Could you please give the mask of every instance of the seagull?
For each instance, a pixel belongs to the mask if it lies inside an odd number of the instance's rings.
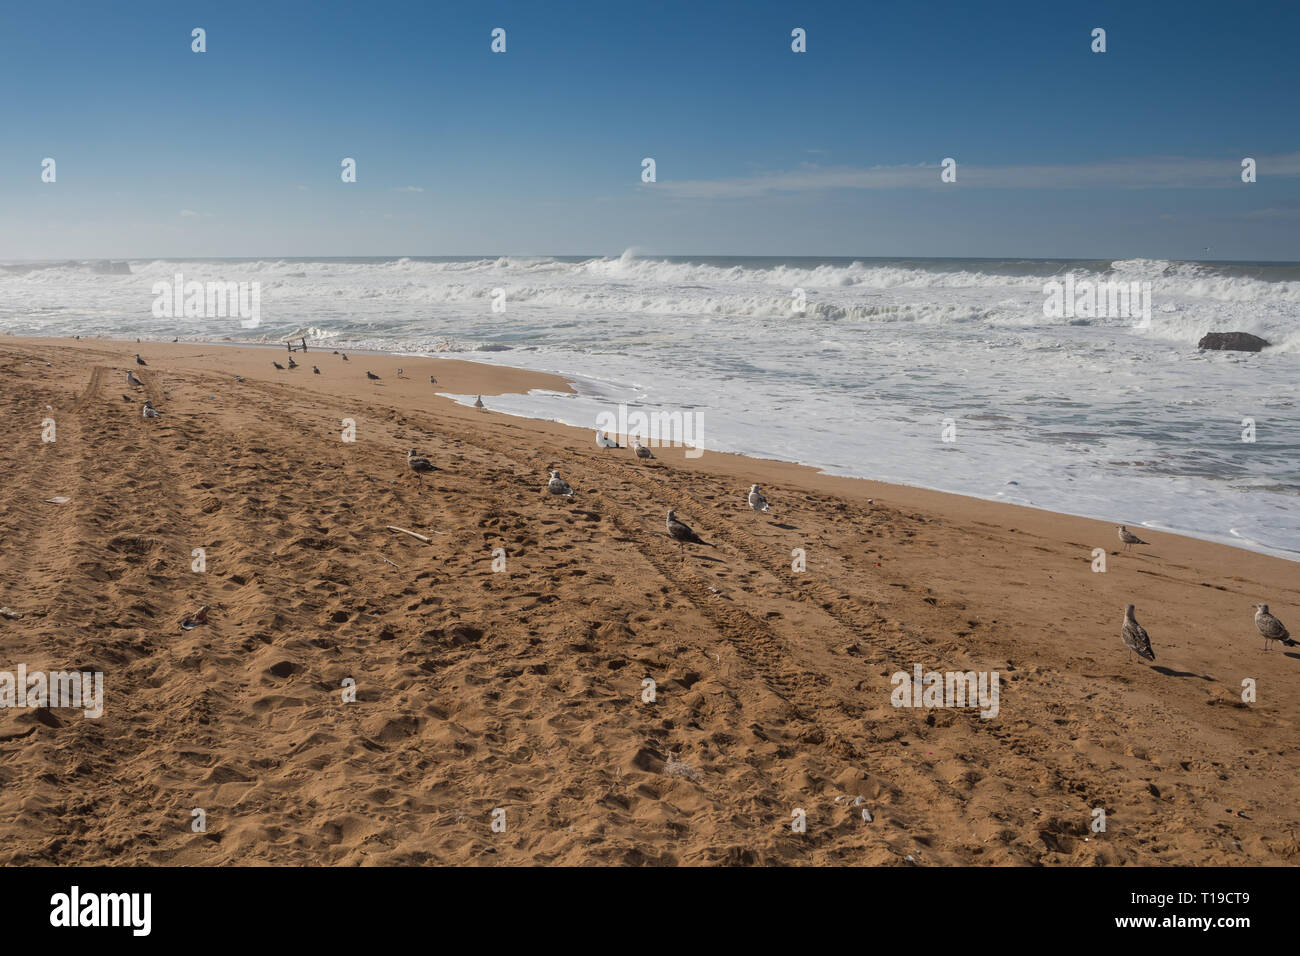
[[[650,450],[639,442],[639,440],[633,440],[633,447],[638,458],[647,459],[653,459],[654,457]]]
[[[281,370],[285,370],[283,366],[273,360],[273,364],[276,369]]]
[[[150,401],[146,401],[143,406],[142,411],[142,417],[147,418],[160,418],[162,414],[160,411],[153,407]]]
[[[142,387],[144,383],[136,377],[133,371],[128,371],[126,380],[129,386]]]
[[[235,379],[237,382],[241,382],[245,381],[244,377],[237,375],[236,374]]]
[[[397,376],[399,376],[399,377],[403,375],[403,369],[399,367],[396,371]]]
[[[437,384],[435,376],[431,375],[430,374],[429,379],[429,380],[431,384]]]
[[[321,374],[320,370],[314,365],[312,366],[313,370],[313,373],[317,375]]]
[[[686,524],[678,520],[674,510],[669,510],[667,514],[666,525],[669,535],[679,542],[679,548],[683,553],[684,559],[684,543],[694,543],[714,547],[714,545],[700,538],[696,532]]]
[[[435,466],[428,458],[418,455],[416,449],[411,449],[408,453],[408,466],[416,475],[418,479],[422,481],[422,475],[436,470]]]
[[[606,433],[599,431],[596,432],[596,443],[598,447],[605,448],[611,448],[618,449],[622,447],[615,441],[607,437]]]
[[[747,500],[750,507],[756,511],[765,512],[769,512],[769,504],[760,491],[758,485],[755,484],[750,487]]]
[[[1117,529],[1119,539],[1124,543],[1125,550],[1129,550],[1133,544],[1138,544],[1146,545],[1148,543],[1128,531],[1125,525],[1120,525]]]
[[[130,397],[124,394],[122,396],[123,401],[127,403],[131,403],[135,400]]]
[[[368,370],[366,374],[369,380],[375,381],[380,380],[380,376],[376,375]]]
[[[1122,641],[1129,648],[1131,652],[1135,652],[1141,657],[1151,661],[1155,659],[1148,635],[1144,628],[1137,622],[1134,616],[1135,605],[1129,604],[1126,608],[1121,634]]]
[[[1290,643],[1290,636],[1287,629],[1280,620],[1269,613],[1269,608],[1267,604],[1253,605],[1256,610],[1254,618],[1256,626],[1260,633],[1265,639],[1265,651],[1269,650],[1271,642],[1276,641]]]
[[[136,363],[141,366],[147,366],[147,363],[142,359],[137,352],[135,359]]]
[[[298,367],[294,360],[293,360],[291,356],[288,359],[288,365],[289,369],[294,369]]]
[[[342,360],[344,361],[348,361],[348,358],[345,352],[342,355]]]
[[[551,471],[547,489],[550,494],[566,496],[572,498],[574,494],[573,490],[567,482],[560,478],[558,471]]]
[[[474,407],[481,410],[485,408],[485,406],[481,399],[481,395],[478,395],[474,404]]]

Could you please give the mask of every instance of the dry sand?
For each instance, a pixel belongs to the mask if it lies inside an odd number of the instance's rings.
[[[777,863],[810,864],[1288,864],[1300,861],[1295,800],[1300,653],[1262,649],[1250,606],[1259,601],[1300,632],[1300,564],[1137,528],[1152,545],[1121,554],[1113,524],[817,473],[798,466],[708,453],[695,462],[668,448],[652,463],[594,446],[592,432],[491,413],[491,394],[565,384],[549,376],[454,361],[309,351],[292,373],[272,369],[286,353],[205,345],[0,339],[0,604],[24,616],[0,621],[0,669],[103,671],[105,715],[91,720],[72,710],[0,709],[0,862],[11,864]],[[973,709],[895,709],[889,675],[914,666],[1000,673],[1000,714],[986,721]],[[1151,634],[1156,662],[1130,661],[1118,635],[1127,602]],[[668,507],[718,546],[680,550],[663,532]],[[419,486],[404,461],[413,446],[440,468]],[[750,482],[762,484],[775,513],[756,516],[743,501]],[[575,486],[573,501],[543,493],[552,466]],[[483,413],[435,396],[436,390],[485,395]],[[137,349],[149,363],[139,392],[124,383]],[[210,623],[182,632],[177,621],[207,603]],[[165,412],[161,421],[140,418],[142,392]],[[1258,681],[1258,702],[1241,703],[1243,679]],[[1092,548],[1106,548],[1107,573],[1092,572]],[[644,677],[657,682],[657,703],[640,702]],[[793,548],[807,550],[807,572],[791,571]],[[430,545],[386,529],[390,524],[427,534]],[[191,571],[193,549],[206,548],[206,573]],[[1107,812],[1106,832],[1090,832],[1095,807]],[[55,419],[56,442],[41,442],[42,419]],[[192,809],[205,810],[207,832],[191,831]],[[342,442],[343,418],[356,420],[356,443]],[[506,832],[491,832],[493,809],[505,808]],[[794,809],[806,810],[807,833],[791,831]],[[356,703],[341,702],[344,679],[356,680]],[[495,548],[506,550],[507,571],[493,572]]]

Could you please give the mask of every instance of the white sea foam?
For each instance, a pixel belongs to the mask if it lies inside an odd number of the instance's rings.
[[[599,410],[621,401],[704,411],[710,448],[807,462],[834,472],[979,495],[1154,528],[1177,530],[1295,557],[1300,549],[1300,265],[1225,265],[1137,259],[1109,262],[668,259],[627,255],[610,258],[497,257],[476,259],[132,261],[129,276],[86,263],[0,266],[0,332],[197,338],[276,342],[292,333],[334,348],[374,348],[430,354],[471,352],[476,359],[567,374],[579,381],[579,395],[498,396],[492,408],[591,427]],[[189,281],[258,281],[262,290],[262,327],[252,331],[214,321],[156,320],[150,314],[152,284],[180,273]],[[1124,319],[1053,319],[1043,315],[1044,282],[1074,278],[1151,282],[1153,309],[1149,330]],[[1260,354],[1196,352],[1195,342],[1208,331],[1260,334],[1276,346]],[[939,442],[941,420],[956,419],[958,442]],[[1240,441],[1244,417],[1256,419],[1257,442]],[[806,291],[806,313],[790,311],[795,288]],[[506,291],[506,312],[491,310],[493,289]]]

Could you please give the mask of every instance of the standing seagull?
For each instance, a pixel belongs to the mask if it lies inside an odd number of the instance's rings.
[[[277,362],[273,360],[273,364],[276,369],[279,370],[285,370],[283,366],[282,366]]]
[[[1260,633],[1265,639],[1265,651],[1269,650],[1271,642],[1275,641],[1284,642],[1289,642],[1290,638],[1289,632],[1279,619],[1269,613],[1269,608],[1267,604],[1253,605],[1256,610],[1254,619],[1256,626]]]
[[[675,510],[669,510],[667,514],[666,525],[669,535],[679,542],[679,550],[684,550],[684,543],[693,543],[713,547],[712,543],[702,540],[691,527],[677,519]]]
[[[313,370],[313,373],[317,375],[321,374],[320,370],[314,365],[312,366]]]
[[[294,369],[298,367],[297,363],[293,359],[291,355],[288,359],[288,369]]]
[[[436,379],[436,377],[430,374],[429,379],[430,383],[435,385],[437,384]]]
[[[143,366],[147,366],[147,363],[142,359],[138,353],[135,356],[135,360],[138,365]]]
[[[130,385],[136,387],[142,387],[144,383],[136,377],[133,371],[128,371],[126,382]]]
[[[1135,605],[1129,604],[1126,608],[1121,634],[1123,642],[1131,652],[1135,652],[1141,657],[1154,662],[1155,658],[1147,632],[1136,620],[1134,616]]]
[[[142,417],[147,418],[160,418],[162,414],[160,411],[153,407],[150,401],[146,401],[143,406],[142,411]]]
[[[344,361],[348,361],[348,357],[345,352],[342,355],[342,360]]]
[[[567,482],[560,478],[558,471],[551,471],[547,487],[549,494],[566,496],[572,498],[574,494],[573,490]]]
[[[1126,525],[1120,525],[1117,529],[1119,539],[1125,546],[1124,550],[1129,550],[1133,544],[1138,544],[1146,545],[1146,542],[1127,530]]]
[[[749,505],[753,510],[761,512],[769,512],[769,504],[760,491],[758,485],[755,484],[750,487],[747,500]]]
[[[598,447],[618,449],[622,447],[614,440],[609,438],[607,434],[598,430],[596,433],[596,443]]]
[[[633,441],[633,446],[636,456],[643,459],[653,459],[654,457],[649,448],[641,444],[638,439]]]
[[[474,404],[474,408],[482,410],[485,406],[481,399],[481,395],[478,395]]]
[[[380,380],[380,376],[376,375],[373,373],[367,370],[366,374],[368,379],[375,381]]]
[[[416,474],[417,478],[422,482],[422,475],[426,473],[431,473],[437,469],[428,458],[418,455],[416,449],[411,449],[408,453],[408,467]]]

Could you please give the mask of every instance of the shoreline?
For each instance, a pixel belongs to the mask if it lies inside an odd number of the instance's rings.
[[[351,362],[313,350],[297,371],[275,371],[265,347],[0,338],[0,415],[14,424],[0,462],[0,607],[0,670],[103,672],[103,717],[0,706],[0,750],[11,781],[0,793],[0,863],[254,864],[688,864],[1041,865],[1300,864],[1291,796],[1300,758],[1287,744],[1300,723],[1300,651],[1262,648],[1250,605],[1263,602],[1295,632],[1300,606],[1294,562],[1193,538],[1150,533],[1151,546],[1122,551],[1111,524],[1032,508],[824,474],[790,463],[660,447],[653,462],[594,446],[593,431],[493,412],[489,395],[559,385],[555,377],[464,361],[375,353]],[[897,707],[890,676],[914,671],[1000,674],[1001,706],[991,720],[963,708]],[[108,799],[73,817],[58,811],[76,787],[47,768],[52,752],[93,769]],[[1155,662],[1130,660],[1118,632],[1128,603],[1151,635]],[[680,547],[664,531],[670,507],[710,544]],[[482,412],[435,393],[429,373],[457,394],[484,394]],[[430,456],[436,471],[418,480],[405,465],[408,448]],[[790,840],[790,807],[807,809],[810,840]],[[757,481],[773,506],[769,515],[751,512],[743,495]],[[549,469],[573,484],[573,500],[544,493]],[[190,808],[209,807],[209,835],[189,832]],[[176,623],[202,605],[212,608],[204,626],[181,631]],[[508,833],[492,834],[483,821],[506,805]],[[1098,806],[1112,822],[1105,835],[1089,830]],[[647,676],[659,689],[652,707],[640,698]],[[43,420],[57,422],[57,441],[42,442]],[[356,701],[339,700],[344,681],[355,680]],[[145,395],[164,415],[141,418]]]
[[[836,475],[822,470],[821,466],[798,461],[737,452],[705,449],[705,456],[720,456],[799,469],[824,478],[866,483],[874,487],[894,489],[893,500],[912,500],[919,506],[932,507],[945,495],[969,502],[978,502],[997,508],[1019,509],[1109,526],[1112,532],[1118,520],[953,491],[849,475]],[[493,371],[486,379],[492,385],[453,394],[525,394],[536,388],[575,395],[574,377],[463,357],[475,353],[426,353],[365,349],[348,349],[349,354],[373,356],[377,358],[407,358],[457,363]],[[1132,524],[1140,532],[1172,536],[1300,564],[1300,549],[1287,550],[1253,542],[1249,544],[1221,535],[1198,536],[1185,530]],[[138,344],[154,346],[218,346],[226,348],[288,351],[268,343],[248,343],[183,339],[177,343],[145,341]],[[4,336],[0,340],[73,345],[96,342],[124,345],[137,344],[125,339],[87,338],[80,339]],[[594,433],[595,428],[504,410],[496,412],[525,421],[552,425],[579,433]],[[438,390],[447,392],[446,399],[460,404],[451,395],[453,390],[443,389],[440,381]],[[311,348],[313,353],[331,355],[333,349]],[[1099,546],[1110,547],[1103,533],[1098,538]],[[1013,520],[1014,512],[998,516],[1002,520]],[[627,436],[618,435],[619,443],[625,443]],[[908,497],[912,491],[921,497]]]

